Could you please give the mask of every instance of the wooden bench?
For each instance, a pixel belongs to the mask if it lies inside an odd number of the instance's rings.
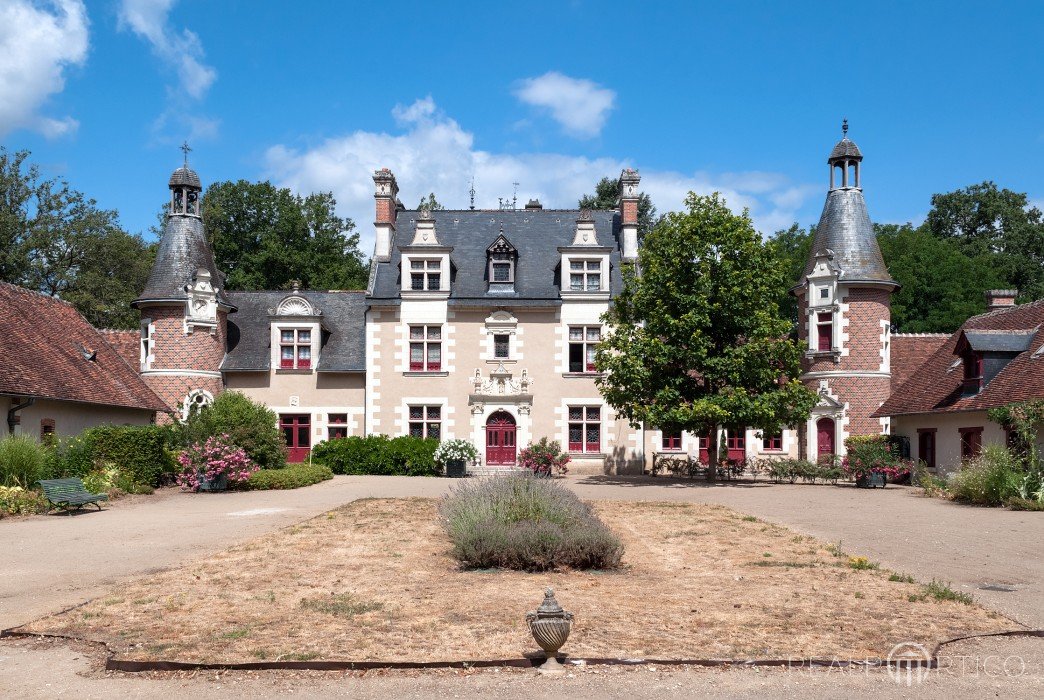
[[[46,498],[54,507],[62,508],[67,510],[71,508],[81,509],[88,504],[94,504],[98,510],[102,510],[99,502],[108,499],[108,494],[94,494],[87,491],[81,479],[77,478],[39,480],[39,484],[43,490]]]

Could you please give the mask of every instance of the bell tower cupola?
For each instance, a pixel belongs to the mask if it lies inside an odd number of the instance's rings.
[[[827,161],[830,167],[830,190],[854,188],[861,189],[861,174],[860,170],[863,157],[857,145],[847,137],[848,127],[847,118],[842,121],[842,138],[834,147]]]
[[[171,194],[169,210],[169,214],[173,216],[200,216],[200,202],[202,189],[199,175],[188,166],[188,153],[192,150],[185,141],[180,148],[183,152],[184,160],[183,165],[173,172],[168,183]]]

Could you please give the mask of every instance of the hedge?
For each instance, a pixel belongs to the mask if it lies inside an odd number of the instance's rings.
[[[252,474],[246,483],[246,488],[252,490],[277,490],[294,489],[315,484],[333,477],[332,471],[326,465],[312,464],[297,464],[278,469],[263,469]]]
[[[312,451],[312,461],[327,465],[335,474],[372,475],[435,476],[441,473],[433,456],[439,444],[438,440],[405,436],[391,439],[383,435],[373,436],[340,438],[319,443]]]
[[[56,446],[50,458],[47,470],[51,478],[74,477],[82,478],[109,462],[135,483],[148,486],[158,486],[163,481],[171,478],[178,468],[169,448],[174,437],[171,428],[152,425],[144,426],[100,426],[87,429],[77,436]]]

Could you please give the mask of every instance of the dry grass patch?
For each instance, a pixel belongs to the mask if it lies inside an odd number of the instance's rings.
[[[576,614],[575,630],[565,650],[572,656],[691,658],[882,656],[899,641],[932,642],[965,633],[998,631],[1010,627],[1003,618],[978,606],[922,596],[922,585],[888,580],[889,571],[853,569],[824,543],[716,506],[680,504],[596,502],[596,514],[625,542],[623,568],[613,573],[567,571],[536,574],[508,571],[460,571],[436,517],[436,501],[425,499],[359,501],[290,528],[270,534],[185,567],[134,581],[79,609],[31,623],[28,629],[107,641],[120,657],[212,662],[288,659],[444,660],[518,657],[536,649],[524,624],[524,614],[541,602],[543,587],[552,585],[562,605]]]

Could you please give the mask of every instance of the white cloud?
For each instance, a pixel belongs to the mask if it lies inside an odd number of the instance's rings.
[[[527,104],[548,110],[553,118],[571,135],[583,138],[595,137],[600,133],[615,102],[616,93],[589,80],[569,77],[558,72],[552,71],[541,76],[522,80],[515,92],[516,97]]]
[[[67,66],[84,64],[88,51],[88,22],[84,5],[80,0],[61,0],[54,5],[54,12],[40,7],[30,0],[6,0],[0,3],[0,136],[21,127],[41,132],[50,139],[75,131],[79,123],[71,116],[57,117],[44,116],[38,111],[49,96],[62,91],[65,79],[64,72]]]
[[[599,178],[618,175],[623,167],[642,164],[615,158],[589,158],[550,153],[506,154],[474,149],[474,137],[454,120],[440,113],[430,96],[407,106],[396,106],[392,113],[402,128],[402,133],[358,131],[301,150],[278,144],[268,149],[265,156],[266,176],[301,193],[332,191],[337,199],[339,212],[355,220],[365,253],[372,251],[374,207],[372,174],[377,168],[388,167],[396,174],[402,202],[411,209],[429,192],[434,192],[441,203],[449,208],[467,208],[469,183],[474,176],[477,208],[497,208],[499,197],[512,197],[514,182],[519,182],[520,205],[535,196],[548,208],[575,208],[579,197],[592,191]],[[734,210],[749,208],[759,230],[768,233],[790,225],[810,195],[825,188],[796,184],[779,174],[759,172],[741,173],[678,172],[642,168],[642,189],[649,194],[660,212],[680,209],[689,190],[704,194],[719,191]]]
[[[202,98],[217,77],[216,70],[203,63],[204,51],[197,35],[188,29],[176,30],[168,24],[168,15],[176,0],[121,0],[118,16],[120,29],[129,29],[149,42],[155,54],[176,73],[179,90],[196,99]]]

